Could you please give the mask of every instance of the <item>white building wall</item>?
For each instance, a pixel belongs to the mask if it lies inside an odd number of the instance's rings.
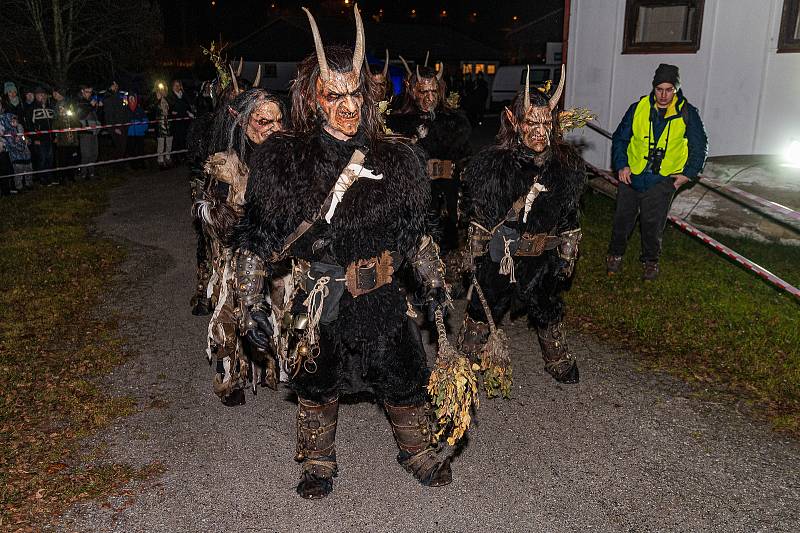
[[[597,124],[612,132],[630,105],[649,92],[654,71],[659,63],[675,64],[680,68],[682,87],[686,98],[699,109],[709,135],[710,155],[725,155],[781,152],[792,138],[800,139],[800,53],[776,53],[783,0],[705,0],[700,48],[696,54],[622,54],[626,0],[572,0],[571,4],[566,101],[567,106],[586,106],[598,114]],[[610,161],[610,143],[591,130],[585,129],[571,137],[586,144],[586,158],[595,165],[608,168]]]

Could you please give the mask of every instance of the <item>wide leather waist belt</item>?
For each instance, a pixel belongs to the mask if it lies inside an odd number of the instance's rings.
[[[354,298],[373,291],[385,285],[391,283],[398,256],[385,250],[380,256],[367,259],[359,260],[349,264],[346,270],[345,283],[348,290]]]
[[[540,256],[544,251],[554,249],[562,242],[560,236],[552,236],[545,233],[535,234],[526,233],[521,236],[515,256]]]

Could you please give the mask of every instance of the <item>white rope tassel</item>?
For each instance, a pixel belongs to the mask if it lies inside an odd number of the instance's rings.
[[[503,275],[510,275],[510,283],[516,283],[513,258],[510,251],[510,244],[516,240],[514,239],[509,239],[503,235],[504,245],[504,255],[501,260],[499,273]]]
[[[328,294],[329,291],[327,285],[331,280],[330,276],[321,276],[316,282],[314,286],[303,303],[306,307],[308,316],[307,335],[308,342],[310,346],[314,346],[318,343],[317,334],[317,327],[323,311],[324,299]]]

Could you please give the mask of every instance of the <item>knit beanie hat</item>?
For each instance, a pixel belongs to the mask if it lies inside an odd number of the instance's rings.
[[[663,83],[670,83],[674,86],[676,91],[680,88],[680,79],[679,68],[676,66],[662,63],[657,68],[652,82],[653,88]]]
[[[18,92],[17,89],[16,85],[12,81],[8,81],[4,83],[4,94],[8,94],[9,92],[14,91]]]

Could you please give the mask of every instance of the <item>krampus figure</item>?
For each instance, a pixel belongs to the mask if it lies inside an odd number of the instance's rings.
[[[474,261],[474,276],[483,292],[494,321],[498,323],[515,302],[524,304],[530,324],[536,328],[546,369],[560,383],[577,383],[579,379],[577,362],[567,347],[562,324],[564,305],[561,294],[570,287],[581,234],[579,222],[579,199],[586,179],[582,161],[573,149],[561,140],[557,106],[563,87],[563,69],[561,81],[550,99],[541,90],[526,88],[501,115],[501,126],[496,145],[484,150],[474,157],[464,174],[465,210],[470,222],[470,247]],[[461,346],[464,351],[479,355],[490,329],[479,292],[472,290]]]
[[[191,123],[187,137],[188,157],[191,196],[193,203],[199,198],[202,191],[206,189],[208,178],[205,172],[205,164],[209,156],[217,152],[227,150],[229,132],[219,132],[219,126],[225,122],[229,104],[238,96],[249,88],[251,82],[239,78],[242,70],[242,61],[240,60],[237,70],[221,61],[218,55],[213,57],[218,73],[217,79],[207,83],[210,89],[209,97],[213,110],[203,113]],[[211,255],[211,242],[200,218],[194,217],[193,223],[196,239],[196,278],[195,293],[191,298],[192,314],[199,316],[211,314],[214,307],[210,284],[212,274]],[[261,66],[259,65],[254,85],[259,85],[261,77]]]
[[[434,217],[437,230],[435,237],[445,252],[458,248],[458,220],[459,174],[471,152],[469,141],[471,126],[465,114],[445,99],[446,87],[442,78],[443,66],[437,71],[427,66],[427,58],[423,67],[417,66],[413,73],[405,60],[401,57],[407,72],[403,104],[388,117],[387,124],[393,132],[409,137],[423,149],[426,157],[427,172],[431,181],[432,197],[431,211]]]
[[[240,303],[241,325],[248,340],[266,351],[274,349],[270,309],[263,292],[280,261],[291,260],[297,292],[282,322],[289,334],[287,342],[276,346],[298,400],[296,459],[303,468],[297,491],[304,498],[322,498],[331,492],[337,469],[335,442],[340,394],[370,392],[385,405],[400,452],[397,460],[423,484],[437,487],[451,481],[449,459],[441,459],[434,448],[426,403],[429,371],[418,327],[410,318],[400,270],[415,271],[418,282],[426,287],[430,306],[439,307],[448,299],[435,246],[426,235],[425,214],[431,195],[420,154],[411,145],[383,138],[364,62],[364,37],[361,19],[356,7],[357,36],[355,49],[323,45],[314,19],[307,11],[317,50],[299,65],[297,78],[291,90],[293,132],[274,134],[257,150],[252,162],[244,215],[236,234],[236,286]]]
[[[244,389],[248,380],[252,381],[254,390],[257,384],[276,388],[279,375],[274,353],[266,354],[247,344],[241,342],[237,319],[231,243],[232,232],[242,213],[249,172],[248,161],[256,147],[274,133],[282,130],[284,110],[279,99],[261,89],[252,89],[240,94],[228,103],[224,103],[222,112],[215,115],[211,144],[220,150],[207,158],[204,165],[205,185],[195,204],[196,219],[201,220],[203,232],[209,243],[212,274],[209,286],[215,305],[208,329],[207,357],[210,364],[216,359],[216,372],[214,380],[214,391],[227,406],[238,405],[245,402]]]

